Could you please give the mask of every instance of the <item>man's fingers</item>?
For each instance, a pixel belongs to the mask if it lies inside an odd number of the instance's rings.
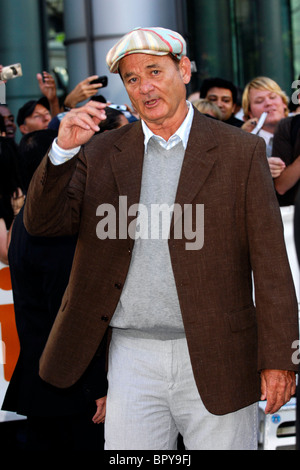
[[[72,122],[72,125],[78,126],[84,130],[90,131],[97,132],[99,131],[99,127],[90,116],[84,115],[79,115],[75,116]]]
[[[79,108],[75,108],[70,111],[70,115],[77,114],[86,114],[95,118],[99,119],[99,121],[107,119],[106,118],[105,107],[106,109],[107,105],[106,103],[101,103],[94,101],[90,101],[89,103],[84,106]]]
[[[279,371],[267,370],[262,372],[261,377],[261,400],[267,400],[267,404],[265,410],[265,414],[272,414],[276,412],[285,404],[289,401],[296,391],[296,386],[295,373],[288,371]]]
[[[98,124],[102,121],[106,119],[106,112],[105,114],[106,103],[90,102],[88,104],[78,108],[74,108],[65,115],[60,124],[57,143],[61,148],[66,149],[75,148],[84,144],[92,137],[94,133],[99,131],[100,129]]]
[[[87,130],[90,129],[95,132],[99,131],[98,123],[101,121],[106,119],[105,107],[97,108],[91,105],[87,105],[84,107],[72,110],[69,115],[65,116],[69,119],[69,125],[77,125],[82,128]]]

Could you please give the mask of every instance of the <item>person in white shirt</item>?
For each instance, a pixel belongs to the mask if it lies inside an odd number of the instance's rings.
[[[245,123],[241,128],[252,133],[257,124],[259,119],[264,112],[268,113],[267,117],[261,129],[257,134],[265,140],[267,148],[267,154],[268,158],[272,157],[272,143],[274,133],[280,120],[288,116],[288,98],[285,93],[275,81],[267,77],[257,77],[248,83],[245,88],[243,93],[242,102]],[[273,166],[279,165],[279,171],[282,167],[282,163],[272,158],[269,164],[272,174]]]

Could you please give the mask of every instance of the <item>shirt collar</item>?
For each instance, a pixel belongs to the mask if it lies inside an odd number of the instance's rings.
[[[194,114],[194,109],[190,102],[187,101],[188,113],[186,117],[181,125],[174,134],[170,137],[168,141],[166,141],[161,137],[153,133],[149,128],[146,123],[142,120],[142,125],[144,136],[145,153],[147,153],[147,149],[149,141],[153,136],[164,148],[169,149],[176,145],[181,140],[185,150],[186,149],[188,141]]]

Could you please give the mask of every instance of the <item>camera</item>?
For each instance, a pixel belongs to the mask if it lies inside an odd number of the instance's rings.
[[[109,107],[117,110],[122,112],[127,110],[127,107],[124,105],[115,104],[111,104],[110,106],[109,104]]]
[[[3,81],[4,81],[22,76],[22,68],[20,63],[16,63],[18,64],[13,64],[2,68],[2,72],[0,74],[0,80]]]
[[[96,79],[90,82],[90,84],[100,84],[98,83],[102,84],[102,87],[106,87],[108,83],[108,77],[106,76],[101,76]]]

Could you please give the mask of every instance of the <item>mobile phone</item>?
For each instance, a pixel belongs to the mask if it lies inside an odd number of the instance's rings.
[[[108,77],[106,76],[101,76],[96,79],[91,81],[90,84],[100,84],[98,83],[102,84],[102,87],[106,87],[108,83]]]

